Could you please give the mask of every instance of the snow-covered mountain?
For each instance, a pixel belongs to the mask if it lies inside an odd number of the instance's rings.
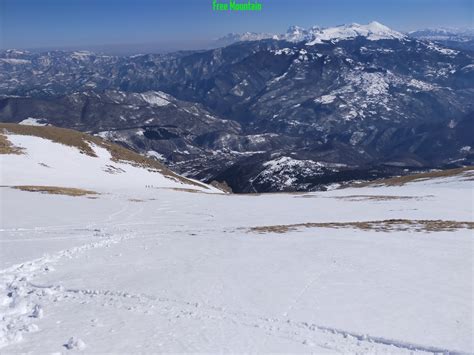
[[[40,122],[96,134],[159,159],[181,174],[207,182],[224,180],[237,192],[323,189],[334,183],[342,183],[356,179],[372,179],[421,169],[442,168],[471,165],[474,161],[474,142],[471,133],[474,126],[474,55],[468,50],[456,50],[431,41],[414,39],[373,21],[366,25],[353,24],[324,29],[314,27],[307,30],[292,26],[285,39],[266,38],[252,41],[241,41],[229,46],[205,51],[123,57],[105,56],[87,52],[58,52],[36,53],[5,51],[0,54],[0,120],[4,122]],[[266,171],[276,163],[282,178],[275,178]]]
[[[243,41],[255,41],[272,38],[276,38],[276,35],[268,33],[246,32],[242,33],[230,33],[215,40],[213,43],[214,46],[219,47],[226,46],[235,43]]]
[[[407,37],[436,42],[456,48],[474,49],[474,29],[470,28],[430,28],[417,30],[406,33],[396,31],[376,21],[373,21],[367,24],[359,24],[355,23],[329,27],[313,26],[309,28],[304,28],[296,25],[290,26],[286,32],[282,34],[274,34],[249,32],[241,34],[231,33],[217,40],[216,44],[228,45],[234,43],[244,41],[255,41],[265,39],[275,39],[284,40],[295,43],[305,41],[310,45],[327,41],[337,41],[350,39],[358,37],[364,37],[370,40],[389,39],[402,39]]]
[[[277,35],[277,38],[291,42],[298,42],[308,40],[311,38],[312,34],[312,29],[306,29],[302,27],[294,25],[289,27],[285,34]],[[318,29],[317,25],[314,29]]]
[[[446,46],[457,49],[474,50],[474,28],[434,28],[430,29],[423,29],[409,32],[408,35],[413,38],[439,43]]]
[[[335,41],[333,42],[361,37],[365,38],[372,41],[384,39],[403,39],[405,36],[401,33],[393,30],[388,27],[377,22],[374,21],[366,25],[362,25],[355,23],[348,25],[344,25],[330,28],[320,29],[311,32],[313,37],[306,45],[313,45],[317,43],[323,43],[326,41]]]
[[[71,130],[49,126],[6,124],[0,124],[0,145],[1,182],[1,186],[14,186],[20,189],[34,189],[50,191],[65,189],[71,189],[73,194],[75,189],[100,193],[149,187],[169,189],[190,189],[203,192],[218,192],[215,188],[190,179],[179,176],[155,160],[148,158],[99,138]]]
[[[377,21],[373,21],[365,25],[355,23],[326,28],[318,26],[313,26],[307,29],[299,26],[294,25],[289,27],[286,33],[282,34],[274,34],[249,32],[241,34],[231,33],[219,39],[218,42],[228,44],[243,41],[253,41],[272,38],[272,39],[285,40],[291,42],[297,42],[306,41],[308,45],[313,45],[317,43],[323,43],[326,41],[336,41],[351,39],[358,37],[364,37],[370,40],[389,39],[401,39],[406,36],[399,32],[395,31]]]
[[[1,354],[88,353],[94,354],[221,353],[358,354],[474,354],[473,304],[474,54],[466,49],[457,50],[433,40],[415,39],[375,22],[365,25],[352,24],[328,28],[290,28],[285,35],[251,34],[228,36],[229,47],[162,55],[108,56],[83,51],[34,53],[11,50],[0,52],[0,122],[0,145],[0,350]],[[227,182],[239,194],[223,193]],[[255,192],[285,191],[269,194]]]
[[[408,34],[412,37],[416,38],[429,40],[434,41],[457,41],[461,42],[470,41],[474,39],[474,28],[445,28],[434,28],[422,29],[414,31],[410,31]]]

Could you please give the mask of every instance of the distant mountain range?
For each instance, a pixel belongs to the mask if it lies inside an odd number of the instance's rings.
[[[299,26],[290,26],[285,34],[260,33],[248,32],[241,34],[231,33],[214,41],[215,46],[228,45],[242,41],[252,41],[264,39],[270,39],[285,40],[290,42],[330,40],[336,40],[352,38],[359,36],[366,36],[369,38],[376,38],[375,36],[379,35],[383,38],[399,38],[404,35],[413,38],[438,42],[456,48],[474,50],[474,28],[438,28],[424,29],[403,33],[394,31],[387,27],[375,21],[366,25],[352,24],[326,28],[318,26],[313,26],[307,29]]]
[[[314,190],[358,179],[369,179],[431,168],[453,167],[473,164],[474,98],[474,55],[467,49],[453,49],[427,39],[414,38],[414,34],[403,34],[376,22],[365,25],[353,24],[327,28],[304,29],[294,26],[284,35],[257,34],[231,35],[221,41],[234,44],[210,50],[179,52],[161,55],[107,56],[86,52],[52,52],[38,53],[10,50],[0,53],[0,121],[30,124],[51,124],[93,133],[117,142],[160,160],[178,172],[203,181],[226,181],[236,192]]]
[[[221,41],[225,41],[227,45],[241,41],[252,41],[266,39],[284,40],[290,42],[313,41],[316,43],[321,43],[321,41],[348,39],[363,36],[371,40],[380,39],[386,39],[401,38],[404,36],[402,33],[394,31],[378,22],[374,21],[366,25],[362,25],[355,23],[333,27],[325,28],[318,26],[313,26],[307,29],[294,25],[289,27],[286,33],[282,34],[276,34],[248,32],[241,34],[231,33],[217,40],[217,42]]]
[[[409,32],[409,36],[419,39],[434,41],[444,45],[450,47],[457,49],[465,49],[473,51],[474,49],[474,28],[468,29],[444,28],[439,28],[435,29],[428,29],[420,30]]]

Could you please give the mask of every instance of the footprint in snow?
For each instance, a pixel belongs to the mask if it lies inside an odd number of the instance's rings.
[[[73,337],[71,337],[66,344],[62,345],[65,347],[69,350],[84,350],[86,347],[86,343],[85,345],[84,341],[79,338]]]

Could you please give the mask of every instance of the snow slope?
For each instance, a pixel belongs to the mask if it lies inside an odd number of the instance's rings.
[[[184,192],[159,187],[176,186],[160,178],[150,189],[147,175],[129,170],[134,182],[108,175],[81,160],[85,171],[97,173],[96,179],[82,177],[78,168],[76,185],[93,189],[100,193],[96,199],[36,193],[1,187],[0,272],[0,343],[3,353],[28,352],[37,353],[73,351],[123,353],[154,352],[426,353],[439,352],[468,353],[474,351],[472,340],[472,230],[464,227],[448,230],[416,231],[413,227],[391,231],[353,227],[343,228],[298,228],[282,233],[254,233],[250,227],[311,223],[374,221],[397,219],[473,222],[472,170],[453,176],[410,183],[402,186],[372,186],[305,194],[233,195]],[[2,155],[2,185],[25,183],[56,184],[74,177],[63,170],[49,175],[9,169],[16,161],[44,159],[44,155],[31,150],[41,145],[32,137],[9,136],[13,143],[27,147],[29,156]],[[67,158],[68,151],[56,144],[45,147],[47,155]],[[98,161],[108,158],[98,149],[99,156]],[[60,160],[47,160],[53,167]]]
[[[19,155],[9,154],[0,155],[0,160],[2,168],[1,175],[1,185],[13,186],[24,185],[40,185],[66,187],[105,191],[112,191],[118,189],[133,189],[149,185],[154,187],[167,188],[189,188],[206,192],[220,192],[214,188],[187,178],[168,176],[149,167],[137,166],[126,161],[115,161],[108,149],[91,142],[87,143],[91,148],[96,156],[91,156],[82,152],[76,147],[63,144],[38,136],[7,133],[6,136],[12,145],[22,149],[24,153]],[[57,129],[44,127],[45,130]]]

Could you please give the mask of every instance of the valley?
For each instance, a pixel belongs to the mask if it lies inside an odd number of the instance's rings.
[[[307,30],[293,25],[285,34],[277,35],[249,33],[228,38],[230,45],[210,50],[187,51],[165,54],[147,54],[125,57],[104,55],[87,52],[65,52],[29,53],[24,51],[6,50],[0,56],[0,118],[2,122],[48,124],[95,134],[154,158],[179,173],[206,183],[214,181],[225,182],[236,192],[316,191],[357,180],[367,180],[435,169],[446,169],[472,165],[473,129],[474,57],[469,49],[452,49],[436,42],[395,31],[377,22],[365,25],[351,24],[328,28],[312,27]],[[276,165],[281,179],[267,179],[269,167]]]

